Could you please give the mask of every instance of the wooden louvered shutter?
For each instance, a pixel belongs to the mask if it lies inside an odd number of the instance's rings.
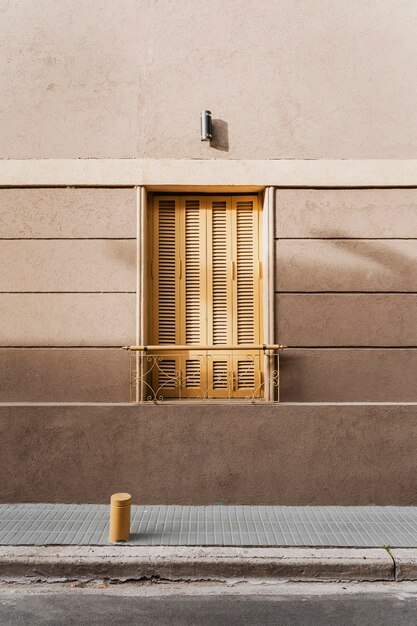
[[[249,344],[258,343],[255,318],[256,313],[255,308],[255,291],[256,287],[255,280],[258,262],[257,239],[257,230],[256,226],[257,214],[254,210],[254,200],[242,200],[233,198],[233,217],[235,235],[234,240],[235,249],[234,254],[236,266],[236,273],[234,287],[234,308],[236,321],[234,325],[234,340],[236,344]]]
[[[202,304],[206,296],[206,222],[205,199],[200,197],[186,197],[181,199],[180,236],[180,256],[183,269],[180,280],[181,290],[181,309],[185,312],[182,316],[180,327],[181,343],[189,345],[207,343],[206,328],[206,315]]]
[[[176,314],[180,303],[179,298],[179,278],[178,274],[179,246],[178,232],[179,228],[179,202],[177,198],[158,198],[155,214],[156,227],[154,248],[156,252],[154,262],[154,290],[155,310],[157,314],[156,343],[161,344],[176,344],[179,339],[179,318]]]
[[[260,307],[259,218],[257,197],[253,196],[184,196],[180,197],[156,196],[154,205],[153,280],[153,297],[150,315],[153,327],[153,342],[160,345],[167,344],[187,345],[187,349],[180,353],[159,351],[162,357],[158,362],[153,384],[161,389],[161,395],[168,397],[246,397],[260,387],[262,365],[258,351],[245,350],[232,352],[226,346],[260,344]],[[206,344],[225,346],[225,350],[202,351],[191,347]]]
[[[153,310],[155,315],[154,324],[154,342],[159,345],[168,344],[177,344],[180,338],[180,321],[181,317],[178,313],[180,306],[179,283],[179,265],[180,243],[178,236],[180,225],[179,197],[157,197],[155,204],[154,218],[153,269]],[[152,386],[156,393],[157,397],[177,397],[180,383],[180,361],[179,356],[175,354],[162,356],[164,351],[153,355]]]
[[[257,197],[235,196],[237,197],[214,197],[209,199],[207,208],[208,222],[207,232],[208,246],[208,284],[208,340],[214,345],[247,345],[258,343],[260,339],[259,308],[259,219]],[[213,351],[208,376],[210,394],[214,397],[224,397],[231,394],[236,397],[250,395],[251,391],[260,385],[259,368],[259,352],[249,351],[231,353],[225,350],[225,352]]]
[[[232,256],[232,206],[230,197],[212,197],[208,199],[207,212],[208,269],[207,280],[208,343],[214,345],[229,345],[233,343],[232,320],[232,289],[231,278]],[[208,388],[210,397],[226,397],[230,394],[232,375],[232,360],[230,352],[222,352],[216,350],[209,354],[208,369]]]
[[[182,268],[180,278],[180,339],[179,343],[189,346],[207,344],[207,320],[205,308],[203,304],[206,300],[206,240],[206,202],[204,197],[181,197],[180,208],[180,231],[179,235],[180,245],[180,263]],[[203,395],[207,384],[206,356],[200,351],[194,351],[190,348],[181,358],[180,363],[182,374],[183,394],[189,397],[198,397]]]
[[[207,280],[208,286],[207,294],[208,298],[207,304],[208,312],[208,342],[214,345],[222,345],[231,344],[233,340],[231,320],[232,304],[231,274],[232,252],[231,244],[232,232],[231,198],[211,198],[208,202],[207,221],[208,259],[208,276]]]
[[[234,343],[238,345],[258,344],[260,340],[260,321],[259,317],[260,309],[259,303],[260,291],[259,228],[259,218],[257,202],[254,197],[234,197],[232,201],[233,227],[234,234],[233,241],[233,256],[236,267],[236,271],[233,282],[233,309],[234,313],[233,328],[233,335]],[[234,393],[236,397],[245,396],[260,388],[260,378],[262,365],[259,351],[246,351],[242,352],[237,351],[233,359]]]

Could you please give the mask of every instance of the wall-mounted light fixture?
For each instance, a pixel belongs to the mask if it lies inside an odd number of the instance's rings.
[[[212,120],[211,111],[207,110],[203,110],[201,113],[201,141],[210,141],[212,138]]]

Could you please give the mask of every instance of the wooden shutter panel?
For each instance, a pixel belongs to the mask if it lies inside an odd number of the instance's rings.
[[[257,293],[258,271],[258,236],[257,227],[258,215],[254,205],[254,199],[234,198],[233,201],[235,234],[234,238],[235,248],[234,256],[236,260],[236,280],[234,284],[234,308],[236,320],[234,326],[234,341],[238,344],[249,344],[258,343],[259,339],[256,327],[256,310],[258,303]]]
[[[232,232],[231,199],[224,198],[211,198],[208,202],[207,236],[208,242],[208,300],[207,304],[209,325],[208,340],[214,345],[224,345],[232,343],[232,300],[231,277],[232,250],[231,246]]]
[[[153,265],[153,314],[151,318],[153,326],[153,342],[160,345],[178,343],[180,335],[180,326],[179,261],[180,244],[179,235],[180,218],[179,207],[179,199],[175,197],[156,197],[153,218],[154,222]],[[145,356],[145,370],[148,364],[151,369],[152,387],[158,399],[162,397],[178,397],[181,377],[179,356],[174,354],[164,354],[162,350],[151,355],[147,363]]]
[[[207,339],[206,332],[206,317],[202,303],[206,301],[206,221],[205,198],[183,198],[181,202],[181,213],[180,226],[182,233],[180,234],[181,244],[180,258],[184,259],[184,273],[181,277],[180,284],[182,305],[185,312],[182,319],[181,336],[181,343],[190,345],[206,343]]]
[[[155,262],[154,279],[155,283],[154,298],[155,305],[154,309],[157,315],[156,326],[156,343],[161,344],[175,344],[178,340],[178,325],[179,289],[177,265],[179,257],[179,241],[178,237],[179,227],[179,203],[177,198],[158,198],[155,217],[156,223],[154,248],[156,257]]]
[[[208,199],[207,212],[207,237],[208,253],[207,257],[208,277],[207,303],[208,319],[208,343],[215,345],[224,345],[232,343],[232,287],[231,283],[232,259],[232,226],[231,203],[230,197],[212,197]],[[208,355],[207,370],[208,392],[209,397],[227,397],[230,393],[230,385],[232,373],[230,355],[217,351],[213,351]]]
[[[234,294],[234,309],[235,315],[233,333],[235,344],[258,344],[260,340],[259,305],[260,289],[259,234],[259,216],[257,199],[252,197],[241,197],[233,197],[234,247],[234,257],[236,261],[236,279],[233,284]],[[262,361],[259,351],[236,351],[233,359],[234,397],[249,397],[259,395],[260,389]]]
[[[181,264],[184,268],[180,278],[180,291],[181,309],[183,313],[180,323],[180,343],[190,346],[207,343],[207,321],[204,304],[207,298],[206,287],[206,202],[204,197],[182,197],[181,202],[180,229],[180,250]],[[190,350],[181,359],[181,367],[183,386],[182,393],[188,397],[198,397],[203,395],[207,382],[207,368],[205,355]]]

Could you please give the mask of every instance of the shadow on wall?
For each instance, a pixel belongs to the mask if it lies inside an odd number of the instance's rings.
[[[334,344],[330,335],[328,342],[319,341],[318,350],[304,349],[299,345],[295,351],[284,351],[281,357],[281,400],[285,402],[327,401],[331,402],[350,401],[382,402],[387,401],[415,401],[415,379],[413,372],[415,341],[413,334],[405,343],[409,348],[396,351],[379,351],[371,340],[364,351],[354,344],[339,346]],[[291,276],[302,294],[312,293],[325,298],[329,292],[334,294],[354,292],[368,294],[370,299],[382,292],[391,293],[395,299],[396,292],[407,294],[415,291],[417,284],[417,268],[414,242],[412,248],[407,241],[403,249],[399,240],[374,241],[369,239],[353,242],[345,232],[340,231],[327,238],[323,230],[311,231],[312,239],[320,239],[326,252],[318,259],[307,254],[308,247],[295,248],[294,256],[278,259],[277,264],[286,262],[291,268]],[[398,308],[396,323],[399,330],[396,337],[406,339],[407,327],[404,316],[410,315],[406,309]],[[279,325],[277,309],[276,340],[285,344],[292,343],[286,339],[286,328]],[[342,325],[346,320],[332,319],[332,328]],[[333,310],[329,303],[327,311],[330,320]],[[392,333],[389,328],[381,327],[381,332]],[[336,307],[336,313],[340,314],[341,309]],[[371,320],[372,325],[376,324],[378,320]]]
[[[210,147],[220,151],[229,152],[229,147],[228,124],[224,120],[218,119],[212,119],[212,127],[213,137],[210,143]]]
[[[393,275],[397,276],[401,273],[401,280],[404,280],[404,272],[406,272],[406,279],[409,278],[413,280],[417,277],[416,271],[416,267],[414,258],[410,259],[408,255],[393,249],[392,240],[389,239],[385,242],[364,238],[360,240],[360,249],[352,249],[348,250],[349,254],[370,261],[379,265],[387,267]],[[321,231],[312,230],[311,234],[311,238],[319,238],[333,246],[337,246],[342,241],[348,242],[356,240],[351,238],[342,231],[334,233],[328,237]],[[366,266],[361,270],[366,273]],[[394,243],[399,240],[394,238]],[[339,271],[344,268],[339,267]]]
[[[331,238],[326,238],[322,232],[316,234],[313,230],[311,238],[301,240],[292,248],[287,248],[281,259],[278,252],[277,264],[286,263],[284,282],[292,283],[290,291],[311,292],[349,292],[362,291],[371,293],[386,292],[414,292],[417,288],[417,256],[414,242],[397,240],[374,241],[368,239],[352,240],[341,231]],[[313,243],[318,240],[321,242],[321,256],[317,258],[317,251]],[[278,292],[289,290],[284,285]],[[289,241],[277,238],[276,243]]]

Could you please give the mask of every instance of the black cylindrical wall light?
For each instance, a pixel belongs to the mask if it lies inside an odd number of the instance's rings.
[[[207,110],[203,110],[201,113],[201,141],[208,141],[212,139],[212,120],[211,111]]]

